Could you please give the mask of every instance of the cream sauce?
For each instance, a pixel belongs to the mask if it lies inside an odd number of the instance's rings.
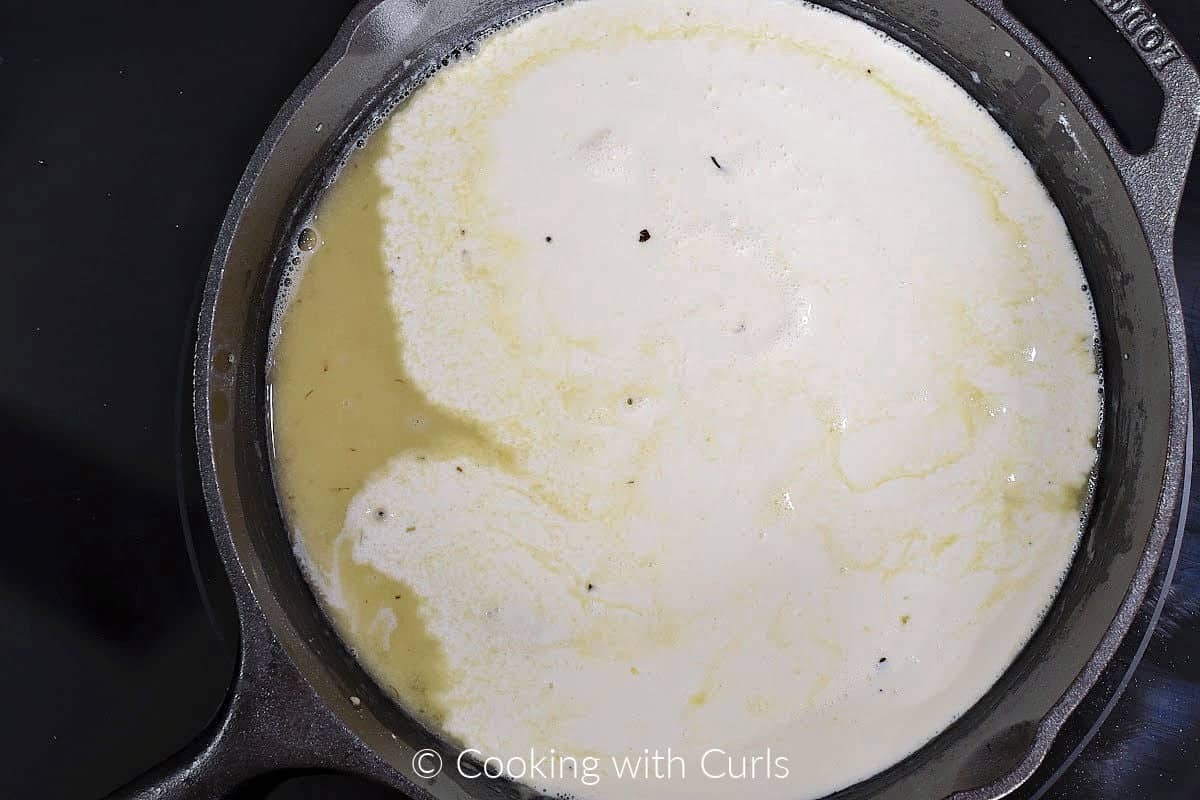
[[[287,298],[272,373],[278,479],[301,558],[347,643],[395,696],[463,744],[503,758],[551,753],[597,758],[596,783],[570,773],[524,778],[540,789],[593,797],[819,796],[885,769],[935,735],[986,692],[1035,629],[1074,552],[1099,415],[1093,320],[1080,266],[1061,217],[1026,161],[985,111],[931,65],[847,17],[784,1],[702,0],[685,4],[592,0],[547,11],[493,36],[473,56],[434,75],[387,123],[341,177],[313,222],[319,242]],[[667,779],[619,777],[613,759],[668,750],[684,760]],[[770,763],[737,780],[740,763],[771,748]]]

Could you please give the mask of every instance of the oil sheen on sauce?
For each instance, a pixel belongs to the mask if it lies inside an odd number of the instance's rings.
[[[462,745],[506,759],[552,754],[595,759],[595,769],[516,776],[542,790],[584,797],[817,797],[888,767],[937,734],[988,690],[1037,626],[1075,550],[1099,417],[1093,317],[1080,266],[1062,219],[1029,165],[990,117],[935,68],[859,23],[809,6],[768,0],[699,0],[685,4],[592,0],[551,9],[493,35],[473,55],[433,75],[354,156],[315,213],[315,245],[282,294],[270,372],[277,480],[300,560],[345,642],[397,700]],[[667,776],[618,769],[645,752],[678,756]]]

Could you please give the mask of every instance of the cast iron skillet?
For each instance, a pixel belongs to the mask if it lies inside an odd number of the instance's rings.
[[[904,42],[956,80],[996,117],[1032,162],[1066,219],[1086,269],[1101,329],[1105,410],[1095,499],[1086,535],[1060,594],[1036,635],[994,687],[951,727],[898,765],[835,796],[841,800],[864,798],[981,800],[1006,796],[1032,775],[1067,716],[1095,681],[1134,619],[1174,524],[1188,461],[1190,407],[1182,316],[1172,269],[1172,239],[1178,202],[1200,119],[1200,79],[1175,40],[1138,0],[1097,0],[1164,89],[1165,107],[1153,148],[1143,155],[1129,154],[1064,65],[994,0],[829,0],[825,3]],[[489,28],[546,4],[548,0],[368,0],[355,9],[327,54],[275,118],[241,181],[217,240],[200,318],[195,367],[196,432],[209,515],[241,619],[240,661],[234,685],[215,723],[190,747],[118,793],[129,798],[219,798],[256,774],[292,768],[334,769],[389,784],[416,798],[510,798],[531,794],[513,783],[462,778],[454,768],[455,751],[413,721],[377,688],[332,632],[295,564],[272,484],[265,376],[267,332],[282,267],[292,256],[296,230],[355,143],[429,71]],[[441,756],[447,768],[441,776],[425,780],[414,771],[414,753],[426,748]]]

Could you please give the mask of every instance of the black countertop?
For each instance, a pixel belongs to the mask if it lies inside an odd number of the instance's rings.
[[[232,675],[236,635],[199,497],[191,435],[188,384],[194,312],[215,232],[243,167],[277,108],[324,51],[352,2],[279,0],[182,4],[0,2],[0,483],[0,516],[8,531],[0,569],[0,701],[8,719],[0,729],[0,798],[97,798],[180,747],[200,731],[218,707]],[[1088,744],[1059,776],[1045,768],[1027,794],[1062,800],[1103,798],[1171,800],[1200,797],[1200,515],[1198,509],[1188,527],[1161,620],[1140,656],[1133,641],[1108,680],[1120,683],[1132,662],[1126,690]],[[1015,1],[1075,66],[1132,137],[1154,99],[1107,47],[1111,31],[1073,10],[1089,0]],[[1200,334],[1200,169],[1189,182],[1177,239],[1178,275],[1189,328]],[[311,776],[245,791],[246,798],[389,798],[390,791],[339,778]],[[1200,54],[1200,6],[1192,0],[1157,0],[1154,7],[1194,55]],[[1080,729],[1088,729],[1104,709],[1098,705],[1080,714]],[[1200,348],[1192,339],[1194,371]]]

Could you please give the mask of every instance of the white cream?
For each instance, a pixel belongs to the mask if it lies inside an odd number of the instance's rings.
[[[386,124],[387,154],[377,168],[392,193],[383,209],[399,340],[408,372],[433,402],[478,423],[516,458],[517,468],[399,455],[351,502],[342,536],[353,540],[353,555],[412,587],[448,663],[447,732],[486,754],[527,757],[531,751],[597,757],[599,782],[589,787],[570,774],[530,781],[540,789],[600,798],[817,797],[885,769],[935,735],[986,691],[1030,636],[1076,549],[1080,490],[1093,463],[1098,408],[1091,314],[1078,261],[1061,218],[1029,165],[984,110],[929,64],[849,18],[784,1],[700,0],[684,4],[589,0],[536,16],[482,43],[477,55],[438,73]],[[773,765],[742,781],[705,776],[701,758],[710,747],[748,758],[771,750]],[[682,755],[669,780],[617,778],[610,758],[644,751]]]

